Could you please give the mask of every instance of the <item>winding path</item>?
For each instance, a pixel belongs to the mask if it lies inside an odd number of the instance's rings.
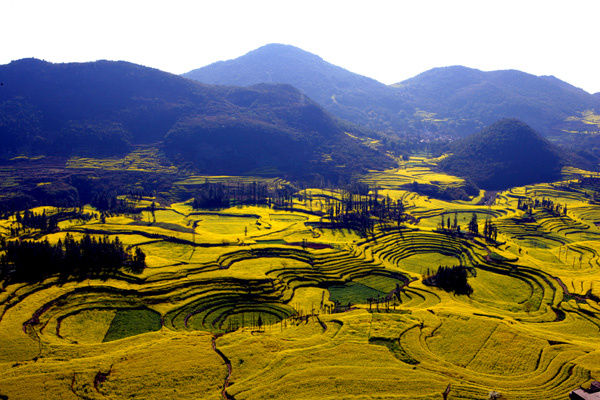
[[[226,357],[224,353],[218,349],[216,345],[216,340],[223,334],[217,334],[212,337],[212,348],[219,356],[223,360],[227,367],[227,375],[224,381],[223,387],[221,393],[223,400],[235,400],[235,397],[232,395],[227,393],[227,390],[232,373],[232,366],[230,360]]]

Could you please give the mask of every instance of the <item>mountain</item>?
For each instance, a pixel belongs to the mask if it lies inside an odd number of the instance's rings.
[[[224,102],[237,106],[234,113],[230,111],[208,116],[204,113],[191,113],[177,121],[165,136],[165,149],[172,158],[190,162],[201,171],[217,172],[225,174],[258,174],[262,173],[298,177],[317,174],[332,178],[343,175],[347,176],[370,169],[378,169],[394,166],[393,160],[382,153],[367,147],[352,135],[348,135],[340,124],[319,106],[290,85],[260,84],[244,88],[236,87],[221,87]]]
[[[378,130],[395,130],[402,126],[409,116],[414,112],[408,103],[393,89],[375,80],[356,74],[327,62],[318,56],[293,46],[280,44],[268,44],[233,60],[222,61],[182,74],[185,77],[209,84],[246,86],[261,83],[287,83],[299,89],[330,112],[343,119]]]
[[[459,134],[479,129],[499,119],[508,117],[522,120],[546,136],[565,136],[559,127],[566,119],[583,111],[597,107],[597,102],[592,95],[552,76],[537,76],[514,70],[503,70],[486,72],[461,66],[436,68],[394,85],[397,89],[410,99],[416,108],[435,114],[436,118],[443,120],[442,129]]]
[[[289,85],[258,85],[246,88],[206,85],[154,69],[125,62],[102,61],[86,63],[54,64],[34,59],[23,59],[0,67],[0,157],[7,158],[20,154],[46,154],[64,157],[78,155],[102,157],[127,153],[134,145],[156,143],[173,160],[205,173],[249,174],[268,170],[291,178],[314,174],[338,176],[391,165],[391,159],[365,146],[345,133],[343,127],[317,104]]]
[[[497,190],[534,183],[551,181],[559,178],[562,164],[562,160],[556,147],[544,139],[530,127],[526,124],[516,119],[503,119],[476,133],[456,141],[452,146],[452,154],[440,162],[439,167],[449,173],[470,179],[483,189]]]
[[[298,88],[334,115],[378,131],[396,135],[422,138],[428,141],[442,139],[452,136],[463,136],[503,118],[517,118],[529,124],[543,135],[559,141],[577,141],[578,135],[565,135],[562,124],[566,119],[586,110],[595,109],[600,112],[598,98],[552,76],[537,76],[514,70],[484,72],[476,69],[459,66],[432,69],[407,80],[389,86],[331,64],[315,55],[292,46],[270,43],[233,60],[222,61],[188,72],[184,76],[204,83],[246,86],[262,82],[286,83]]]

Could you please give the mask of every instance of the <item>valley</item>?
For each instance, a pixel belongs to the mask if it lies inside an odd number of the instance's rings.
[[[600,102],[598,97],[557,78],[514,70],[484,71],[459,65],[435,68],[390,85],[359,75],[294,46],[270,43],[237,58],[218,62],[178,75],[126,61],[50,62],[28,57],[0,66],[0,400],[237,399],[445,399],[565,400],[574,389],[595,387],[600,379]]]
[[[241,399],[338,398],[439,399],[446,390],[448,399],[486,398],[493,390],[508,399],[564,399],[570,391],[599,377],[600,298],[600,206],[595,202],[599,178],[593,173],[564,167],[560,180],[488,192],[484,190],[463,200],[438,199],[410,190],[427,185],[443,190],[464,185],[464,179],[438,172],[436,159],[414,157],[387,171],[367,173],[352,187],[299,188],[282,179],[227,176],[189,176],[174,185],[191,196],[185,201],[161,202],[155,197],[118,194],[128,207],[126,212],[101,211],[87,204],[80,212],[91,214],[91,219],[64,219],[49,233],[21,226],[12,212],[0,221],[2,238],[65,241],[65,235],[118,238],[128,249],[142,249],[147,267],[140,273],[123,272],[103,278],[60,281],[55,276],[38,282],[3,282],[0,293],[0,394],[11,399],[29,398],[68,399],[172,398]],[[262,188],[270,194],[267,204],[225,206],[218,209],[193,208],[195,189],[245,186]],[[472,292],[468,296],[425,283],[440,266],[463,268]],[[353,220],[342,219],[351,203],[356,210],[369,203],[372,224],[352,226]],[[51,216],[69,208],[33,207],[32,213]],[[87,159],[85,165],[106,168],[107,162]],[[478,224],[477,233],[468,230],[475,216]],[[496,235],[486,233],[488,222],[497,230]],[[285,187],[287,195],[273,195]]]

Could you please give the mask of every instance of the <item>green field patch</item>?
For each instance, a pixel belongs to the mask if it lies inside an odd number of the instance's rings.
[[[517,257],[509,258],[506,257],[493,251],[490,251],[489,255],[491,260],[493,261],[500,262],[514,262],[518,260],[518,258]]]
[[[403,348],[400,343],[398,339],[381,338],[375,337],[369,337],[369,343],[375,345],[383,346],[387,347],[394,356],[399,360],[403,362],[411,365],[415,365],[419,364],[419,361],[410,356]]]
[[[369,298],[376,298],[379,296],[385,296],[386,293],[372,288],[361,283],[355,282],[349,282],[342,285],[337,285],[329,286],[328,290],[330,294],[330,300],[345,305],[349,303],[356,304],[362,304],[367,303]]]
[[[107,342],[133,336],[148,332],[160,330],[162,325],[161,322],[161,316],[158,312],[145,308],[140,309],[119,309],[116,313],[105,336],[104,337],[103,342]]]
[[[371,275],[366,277],[362,278],[355,279],[355,282],[362,284],[369,287],[373,289],[384,293],[388,293],[396,289],[396,285],[399,284],[401,287],[404,283],[398,279],[390,277],[378,275]]]

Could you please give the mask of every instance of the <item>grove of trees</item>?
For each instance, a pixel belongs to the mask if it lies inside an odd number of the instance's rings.
[[[59,276],[61,282],[72,280],[83,280],[93,278],[107,279],[112,276],[117,275],[121,269],[137,274],[142,273],[146,265],[144,252],[138,247],[133,251],[127,249],[117,236],[112,242],[107,236],[96,238],[86,234],[79,241],[67,233],[64,240],[60,240],[55,244],[51,244],[47,239],[43,241],[23,240],[12,240],[0,239],[0,249],[3,253],[0,257],[0,279],[9,282],[38,282],[55,275]]]

